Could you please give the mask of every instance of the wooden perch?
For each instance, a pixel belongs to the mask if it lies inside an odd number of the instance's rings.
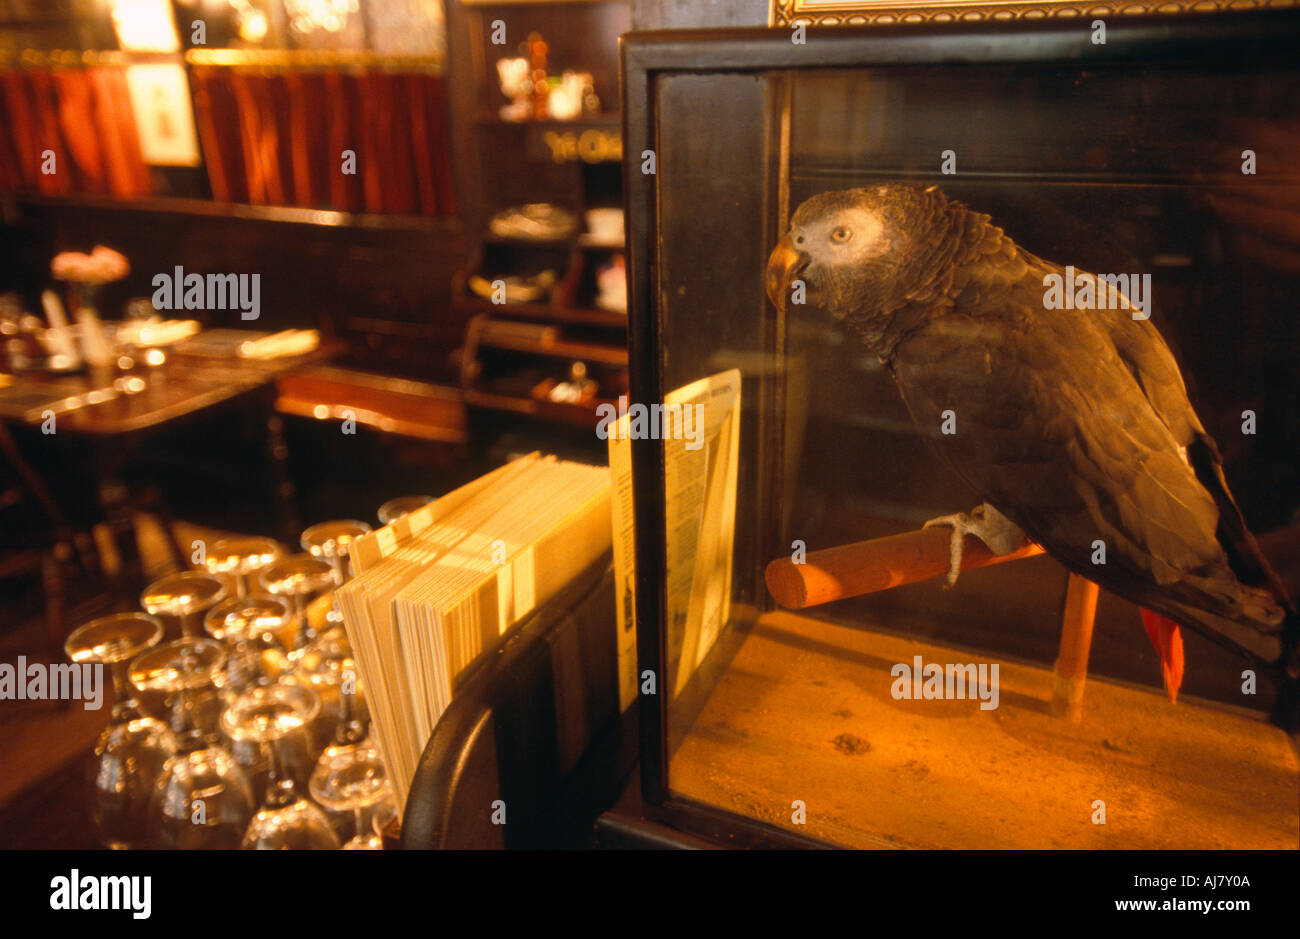
[[[951,529],[936,527],[811,552],[801,564],[785,557],[769,563],[764,574],[767,588],[777,603],[788,609],[800,609],[945,575],[950,565]],[[1053,714],[1075,721],[1080,721],[1093,626],[1099,591],[1097,585],[1071,572],[1063,614],[1059,653],[1054,669],[1056,680],[1052,704]],[[968,536],[964,540],[961,570],[965,571],[1044,553],[1039,545],[1028,541],[1012,552],[998,557],[976,538]]]
[[[802,564],[785,557],[769,562],[765,572],[766,586],[776,602],[787,609],[800,609],[943,576],[949,568],[951,529],[936,527],[810,552]],[[1041,554],[1044,550],[1036,544],[1026,541],[1022,547],[1005,555],[995,555],[977,538],[966,536],[961,569],[965,571]]]

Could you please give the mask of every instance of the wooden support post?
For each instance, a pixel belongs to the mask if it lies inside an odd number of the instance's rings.
[[[1082,702],[1099,590],[1097,584],[1070,572],[1062,619],[1062,627],[1058,657],[1054,666],[1055,678],[1052,705],[1052,713],[1078,723],[1082,718]]]

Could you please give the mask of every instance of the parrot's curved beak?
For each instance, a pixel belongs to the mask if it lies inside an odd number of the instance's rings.
[[[770,256],[766,271],[766,292],[773,305],[784,314],[789,298],[790,285],[796,274],[806,262],[804,256],[793,247],[790,236],[786,235],[777,244]]]

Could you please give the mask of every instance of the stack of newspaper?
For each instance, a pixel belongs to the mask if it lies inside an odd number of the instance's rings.
[[[358,540],[351,548],[355,577],[335,593],[372,713],[374,728],[402,809],[423,748],[467,668],[511,626],[543,603],[611,547],[610,475],[609,470],[531,453]]]

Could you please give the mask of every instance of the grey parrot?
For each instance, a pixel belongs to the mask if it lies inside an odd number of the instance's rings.
[[[834,316],[855,332],[891,375],[912,417],[942,458],[985,502],[984,511],[940,520],[952,524],[955,555],[964,529],[980,534],[980,522],[1003,516],[1070,570],[1168,619],[1261,662],[1285,665],[1293,682],[1298,672],[1294,607],[1248,529],[1225,481],[1220,453],[1191,406],[1177,363],[1156,328],[1120,297],[1107,296],[1093,309],[1056,309],[1047,300],[1052,279],[1074,273],[1022,249],[985,215],[949,198],[936,187],[885,185],[821,193],[803,203],[769,258],[766,293],[778,309]],[[1097,563],[1097,542],[1104,544],[1104,563]],[[946,418],[955,432],[939,433]],[[1001,554],[995,533],[988,545]]]

